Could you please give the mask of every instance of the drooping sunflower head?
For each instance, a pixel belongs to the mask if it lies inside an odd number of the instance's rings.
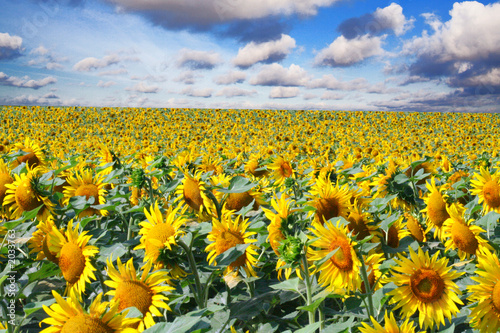
[[[23,163],[25,163],[33,168],[39,166],[43,166],[46,164],[46,160],[45,155],[43,151],[43,146],[41,146],[34,140],[29,139],[31,138],[26,137],[23,143],[18,143],[14,146],[19,150],[22,155],[17,157],[12,163],[12,167],[14,168]]]
[[[227,210],[232,210],[236,212],[249,205],[253,202],[253,210],[257,210],[260,205],[266,204],[264,197],[265,193],[269,192],[268,186],[269,184],[266,179],[259,179],[254,178],[253,180],[259,183],[249,190],[244,192],[238,193],[230,193],[221,197]]]
[[[137,272],[134,267],[132,258],[125,264],[122,263],[119,257],[117,259],[117,270],[109,259],[107,261],[107,273],[111,280],[104,281],[106,285],[113,289],[106,294],[113,296],[111,303],[118,303],[118,312],[130,307],[135,307],[142,313],[143,317],[138,326],[139,332],[156,324],[152,316],[163,316],[159,310],[159,308],[170,310],[169,306],[164,302],[169,299],[161,293],[173,291],[175,289],[165,284],[169,282],[169,277],[168,273],[161,271],[150,273],[152,266],[152,262],[148,261],[142,269],[142,272]]]
[[[156,268],[166,267],[174,270],[177,266],[177,264],[166,259],[171,258],[167,254],[175,250],[177,244],[177,240],[184,232],[180,229],[186,223],[186,219],[182,214],[183,210],[179,207],[175,208],[169,207],[165,214],[161,212],[157,202],[149,208],[149,212],[145,207],[144,210],[147,220],[138,224],[142,229],[138,232],[141,235],[140,244],[133,249],[145,249],[144,261],[150,261],[156,264]]]
[[[483,203],[483,211],[485,214],[491,211],[496,211],[494,212],[500,213],[500,171],[495,172],[493,174],[485,168],[481,167],[479,174],[475,174],[473,179],[471,181],[473,188],[471,189],[471,193],[479,197],[479,203]]]
[[[468,298],[471,303],[477,303],[473,308],[469,316],[471,318],[470,323],[473,328],[479,329],[481,333],[492,333],[497,332],[500,328],[500,263],[497,254],[484,249],[483,253],[478,254],[478,262],[476,268],[476,275],[470,278],[479,284],[469,285],[467,288],[470,293]]]
[[[444,257],[438,259],[439,252],[436,252],[431,258],[428,252],[424,252],[420,247],[418,250],[418,254],[409,246],[410,257],[407,258],[398,253],[399,260],[395,259],[396,266],[392,266],[392,276],[386,280],[389,282],[394,282],[398,287],[387,294],[393,297],[389,300],[390,304],[397,303],[395,309],[401,308],[402,314],[407,318],[411,317],[418,309],[419,313],[419,323],[420,327],[425,329],[434,327],[435,324],[439,330],[440,324],[445,324],[445,318],[451,321],[452,316],[456,315],[459,311],[457,304],[464,304],[458,297],[461,293],[460,288],[452,281],[463,274],[452,270],[448,266],[448,259]]]
[[[261,177],[265,176],[270,173],[269,172],[263,164],[259,157],[259,155],[252,155],[245,164],[244,168],[245,172],[251,174],[256,177]]]
[[[5,184],[6,190],[3,204],[6,208],[8,205],[11,213],[11,218],[15,219],[20,217],[24,213],[39,208],[37,215],[38,220],[44,221],[51,215],[54,205],[49,198],[44,185],[39,181],[42,174],[42,169],[39,167],[31,168],[27,166],[27,172],[20,175],[14,174],[15,180],[10,184]]]
[[[407,317],[401,326],[396,320],[392,311],[389,316],[386,310],[384,317],[384,326],[378,323],[376,319],[372,317],[370,317],[372,323],[372,327],[366,323],[362,322],[363,327],[360,327],[359,329],[361,333],[415,333],[415,328],[413,323],[409,321]]]
[[[57,253],[51,252],[49,248],[51,238],[54,237],[53,228],[55,228],[54,219],[52,216],[49,216],[45,222],[41,221],[37,226],[37,230],[33,233],[28,243],[28,247],[31,248],[30,254],[35,252],[37,255],[36,260],[42,260],[46,258],[54,263],[58,264]],[[59,231],[62,232],[61,228]]]
[[[426,240],[426,233],[423,228],[417,217],[416,217],[410,213],[406,212],[404,216],[406,220],[406,226],[410,233],[413,238],[419,242],[425,242]]]
[[[350,197],[349,189],[347,185],[341,186],[332,184],[329,179],[320,177],[310,190],[310,199],[309,204],[316,209],[314,220],[322,224],[332,218],[341,216],[347,219],[351,210]]]
[[[463,217],[463,214],[465,210],[461,205],[454,203],[448,209],[450,217],[445,222],[443,228],[443,240],[445,244],[446,250],[456,249],[461,260],[464,260],[472,255],[476,255],[484,250],[484,248],[492,249],[487,240],[483,238],[480,234],[486,231],[482,229],[482,228],[471,223],[472,221],[466,222]]]
[[[380,241],[381,234],[378,230],[378,226],[374,224],[371,214],[362,211],[362,210],[358,204],[356,200],[355,203],[347,219],[350,222],[347,226],[348,229],[357,240],[362,240],[370,235],[374,235],[371,241],[376,242]]]
[[[40,332],[43,333],[65,333],[69,332],[88,333],[132,333],[138,331],[126,328],[135,324],[139,320],[131,318],[126,318],[128,311],[119,313],[118,304],[110,307],[108,302],[101,302],[102,298],[102,293],[98,294],[94,299],[91,304],[88,312],[84,310],[77,298],[73,296],[63,299],[56,291],[51,291],[57,302],[49,307],[43,304],[43,308],[49,317],[42,320],[39,325],[47,324],[51,325]]]
[[[308,256],[311,261],[317,261],[323,259],[332,251],[336,251],[333,256],[319,267],[313,266],[315,272],[320,272],[318,283],[330,290],[341,289],[345,289],[348,291],[356,291],[361,285],[360,271],[361,263],[354,248],[356,242],[349,238],[347,226],[341,226],[339,219],[335,225],[333,221],[325,222],[325,225],[315,222],[310,230],[314,234],[307,236],[311,239],[318,238],[308,249]]]
[[[424,199],[426,206],[421,212],[425,213],[427,217],[428,228],[426,232],[434,228],[436,237],[441,240],[443,239],[443,233],[442,228],[445,221],[450,217],[447,209],[447,205],[446,200],[447,196],[442,193],[444,189],[441,185],[441,187],[436,186],[435,179],[436,178],[432,177],[430,182],[427,182],[426,186],[429,191],[427,195]]]
[[[50,238],[49,251],[56,254],[58,264],[67,283],[65,294],[76,297],[81,300],[81,294],[85,292],[85,288],[86,282],[90,282],[90,279],[95,279],[94,271],[96,270],[91,263],[91,258],[95,256],[99,251],[97,247],[88,244],[91,237],[86,231],[79,233],[79,223],[73,229],[73,219],[68,224],[66,231],[60,231],[53,226],[52,235]]]
[[[210,243],[205,250],[208,254],[207,259],[210,265],[216,265],[216,257],[228,250],[240,244],[250,244],[242,255],[229,265],[225,270],[224,275],[237,275],[240,268],[243,268],[248,276],[256,276],[254,268],[257,265],[256,252],[257,247],[253,243],[258,240],[249,238],[257,233],[246,231],[250,223],[247,219],[245,220],[239,215],[234,218],[232,216],[232,211],[223,210],[221,221],[214,218],[212,221],[212,229],[207,238]]]
[[[274,159],[272,163],[268,165],[269,169],[273,170],[272,174],[272,178],[273,178],[277,186],[282,186],[285,182],[287,178],[294,177],[295,172],[290,161],[286,160],[281,156]]]
[[[181,201],[190,207],[198,216],[202,220],[206,220],[210,218],[211,212],[216,211],[214,204],[205,192],[207,189],[207,185],[201,178],[201,172],[197,171],[192,177],[189,173],[184,173],[184,178],[182,182],[178,187],[176,191],[177,197],[176,201]]]
[[[66,180],[69,185],[65,187],[63,204],[67,205],[72,197],[79,196],[83,196],[88,200],[92,197],[94,200],[93,205],[101,205],[106,203],[105,196],[107,192],[105,188],[107,184],[103,182],[105,176],[101,173],[93,174],[93,170],[85,168],[70,176]],[[80,218],[97,214],[105,216],[109,213],[105,210],[100,210],[90,207],[79,213]]]

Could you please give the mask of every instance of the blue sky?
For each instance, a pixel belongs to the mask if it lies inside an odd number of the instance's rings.
[[[355,0],[141,0],[0,0],[0,105],[71,105],[94,106],[313,109],[352,110],[500,112],[500,2],[406,1],[402,2]]]

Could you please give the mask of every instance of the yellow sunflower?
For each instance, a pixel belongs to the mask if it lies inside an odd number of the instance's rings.
[[[258,155],[252,155],[245,164],[244,168],[245,172],[251,174],[256,177],[262,177],[267,176],[270,172],[266,169],[265,165],[263,165],[261,160]]]
[[[481,167],[480,170],[480,174],[475,174],[471,182],[473,188],[469,191],[473,194],[479,196],[479,203],[483,203],[483,211],[486,215],[487,212],[494,211],[500,214],[500,170],[492,174],[485,168]]]
[[[43,146],[40,146],[37,142],[26,137],[23,143],[18,143],[14,146],[24,154],[15,159],[12,163],[12,169],[23,163],[25,163],[33,168],[37,166],[42,166],[46,164],[45,155],[43,152]]]
[[[362,323],[363,327],[360,327],[359,330],[362,333],[415,333],[415,328],[413,323],[409,321],[408,317],[400,326],[397,322],[394,316],[394,314],[392,311],[389,316],[386,310],[384,317],[384,326],[380,325],[374,317],[370,317],[373,327],[363,322]]]
[[[481,333],[492,333],[497,332],[500,328],[500,263],[497,255],[485,249],[482,253],[478,254],[478,263],[476,267],[476,275],[470,278],[479,284],[467,286],[468,291],[471,293],[468,298],[471,303],[478,303],[472,309],[470,316],[470,323],[473,328],[479,329]]]
[[[54,227],[52,230],[52,235],[50,239],[49,251],[56,254],[58,264],[67,283],[65,295],[75,296],[81,301],[81,294],[85,292],[85,283],[96,279],[93,271],[97,270],[92,266],[91,259],[99,251],[97,247],[88,245],[91,235],[86,235],[88,231],[79,232],[79,223],[73,229],[73,219],[68,224],[66,231],[59,231]]]
[[[170,310],[169,306],[164,302],[169,299],[161,293],[174,290],[174,288],[160,284],[169,282],[168,272],[160,271],[150,274],[152,266],[152,261],[148,261],[143,268],[139,276],[134,267],[132,258],[125,264],[122,263],[119,257],[117,259],[117,270],[113,265],[108,258],[107,263],[107,272],[110,279],[103,283],[112,288],[106,295],[114,296],[110,303],[119,303],[118,308],[118,312],[130,307],[135,307],[142,313],[143,317],[138,326],[139,333],[156,324],[152,316],[163,316],[159,308]]]
[[[104,174],[110,174],[112,171],[115,165],[117,161],[116,157],[113,152],[111,152],[109,148],[104,145],[100,144],[98,156],[99,157],[101,161],[99,165],[100,166],[102,167],[106,165],[111,163],[115,163],[107,167],[104,170],[100,171]]]
[[[347,220],[350,222],[347,226],[350,233],[351,231],[354,237],[355,235],[357,240],[361,240],[371,235],[375,235],[370,242],[379,242],[381,235],[378,229],[377,225],[374,225],[372,216],[368,213],[362,211],[361,207],[357,203],[357,199],[351,211],[348,216]]]
[[[315,228],[308,229],[314,234],[307,236],[311,239],[319,238],[308,247],[308,256],[310,261],[317,261],[323,258],[336,249],[335,254],[327,261],[318,267],[312,266],[315,272],[320,272],[318,283],[332,291],[336,289],[345,289],[348,291],[356,291],[361,285],[360,269],[361,263],[354,249],[356,242],[349,238],[347,226],[341,226],[338,220],[335,226],[333,222],[327,222],[323,225],[314,221],[313,226]]]
[[[180,229],[186,222],[186,218],[181,214],[177,214],[184,212],[179,207],[174,209],[170,206],[165,215],[161,213],[157,201],[155,204],[150,206],[150,210],[144,209],[147,220],[138,224],[142,229],[138,232],[141,235],[140,244],[133,250],[144,249],[145,251],[144,261],[150,261],[155,264],[156,269],[165,267],[164,258],[159,258],[164,250],[172,251],[174,246],[176,246],[176,239],[184,233]],[[185,276],[185,272],[176,264],[167,262],[166,265],[171,271],[172,277]]]
[[[272,163],[268,165],[269,169],[273,170],[272,177],[275,181],[274,183],[278,186],[282,186],[285,182],[287,178],[294,177],[295,172],[292,167],[291,163],[280,156],[274,159]]]
[[[341,216],[347,219],[351,211],[350,196],[348,185],[341,187],[337,185],[335,186],[326,178],[320,177],[310,190],[309,199],[310,197],[309,205],[316,208],[314,220],[322,224],[332,218]]]
[[[443,240],[443,232],[442,228],[445,221],[450,217],[448,213],[447,208],[446,200],[447,196],[442,193],[444,189],[444,186],[438,187],[436,186],[434,177],[432,177],[430,182],[426,182],[426,186],[429,191],[427,195],[424,199],[426,206],[421,212],[426,214],[428,227],[426,231],[427,232],[434,228],[435,228],[434,234],[439,240]]]
[[[106,201],[105,196],[107,192],[105,188],[107,184],[103,182],[105,176],[101,173],[94,175],[92,170],[85,168],[70,176],[66,180],[70,186],[65,186],[63,204],[68,205],[71,197],[80,196],[85,196],[87,200],[94,197],[94,201],[93,205],[98,205],[105,204]],[[109,213],[105,210],[100,210],[90,207],[79,213],[79,218],[98,214],[105,216]]]
[[[425,242],[426,240],[426,233],[423,228],[417,217],[416,217],[410,213],[406,212],[405,211],[404,216],[406,220],[406,226],[410,233],[413,238],[419,242]]]
[[[451,249],[456,249],[461,260],[469,259],[471,255],[476,255],[485,248],[492,249],[487,240],[480,236],[480,233],[485,232],[481,227],[471,224],[472,220],[466,222],[463,218],[464,208],[458,204],[452,204],[448,209],[450,217],[445,222],[443,228],[443,237],[445,245],[447,251]]]
[[[58,264],[57,253],[49,251],[50,240],[54,235],[53,228],[56,228],[53,217],[49,216],[45,222],[39,222],[37,226],[37,230],[33,233],[28,243],[28,247],[31,248],[30,254],[35,252],[37,255],[36,260],[42,260],[46,258],[54,263]],[[64,230],[59,229],[60,233]]]
[[[175,201],[183,201],[187,205],[198,215],[199,219],[205,221],[210,219],[210,212],[216,211],[214,204],[211,199],[210,200],[205,192],[207,184],[201,179],[201,172],[197,171],[193,177],[187,173],[184,174],[184,178],[181,185],[179,185],[176,191],[178,197]]]
[[[7,189],[6,185],[8,184],[12,184],[14,180],[11,175],[11,173],[9,169],[2,159],[0,157],[0,218],[4,217],[8,217],[8,209],[5,209],[3,203],[4,197],[5,199]]]
[[[273,250],[278,257],[280,256],[279,247],[282,241],[286,238],[282,231],[282,222],[287,219],[296,210],[290,209],[293,202],[283,193],[280,198],[273,198],[271,201],[271,205],[277,213],[275,213],[268,209],[262,208],[267,218],[271,221],[268,227],[269,234],[268,239]],[[281,268],[286,265],[285,261],[280,258],[279,257],[275,268],[278,272],[278,278],[281,278],[282,271]],[[285,278],[288,279],[292,272],[292,268],[285,268]],[[300,276],[300,269],[296,269],[297,274]]]
[[[129,327],[139,320],[125,317],[128,312],[119,313],[118,304],[109,307],[108,302],[101,302],[102,297],[102,293],[98,294],[92,302],[88,312],[83,309],[76,297],[70,297],[65,300],[55,291],[51,291],[57,302],[49,307],[43,304],[43,308],[49,317],[44,319],[40,322],[40,326],[44,323],[52,326],[43,329],[40,333],[64,333],[68,332],[81,333],[133,333],[138,331],[127,327]]]
[[[3,206],[10,206],[9,208],[11,213],[10,218],[15,219],[20,218],[22,214],[40,207],[36,217],[43,222],[52,214],[53,204],[40,187],[39,181],[42,171],[40,167],[31,168],[27,166],[27,172],[20,175],[14,174],[15,179],[13,183],[4,185],[7,188],[3,202]]]
[[[411,234],[409,230],[405,228],[405,225],[403,221],[403,216],[400,216],[389,228],[387,232],[381,231],[386,241],[386,244],[393,248],[398,248],[401,240],[405,237]]]
[[[459,311],[457,304],[463,304],[457,295],[461,294],[460,288],[452,281],[463,274],[452,270],[448,266],[448,259],[443,257],[438,260],[439,252],[436,252],[431,258],[428,252],[424,252],[420,247],[418,250],[418,254],[409,246],[410,255],[410,259],[406,258],[402,255],[398,254],[399,260],[395,259],[397,266],[391,268],[393,276],[387,279],[388,282],[393,282],[399,287],[388,293],[391,297],[390,304],[397,303],[395,309],[401,308],[403,315],[407,318],[414,314],[418,309],[419,313],[419,326],[424,329],[431,328],[436,324],[438,329],[441,324],[445,325],[445,317],[451,320],[452,316],[456,315]]]
[[[240,268],[243,268],[248,276],[256,276],[254,269],[257,263],[255,256],[259,255],[256,253],[257,245],[251,244],[258,240],[249,238],[257,232],[246,232],[249,225],[248,219],[243,220],[241,216],[239,215],[232,219],[232,211],[223,209],[221,221],[213,218],[212,223],[212,229],[207,238],[210,243],[205,250],[208,254],[207,259],[210,265],[217,265],[215,258],[229,249],[234,247],[239,244],[250,244],[242,255],[228,266],[224,273],[225,276],[231,274],[236,277]]]

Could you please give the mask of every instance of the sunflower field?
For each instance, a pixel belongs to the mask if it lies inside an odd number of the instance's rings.
[[[0,106],[0,332],[87,333],[135,332],[304,332],[496,332],[500,330],[500,114],[197,109],[179,109]]]

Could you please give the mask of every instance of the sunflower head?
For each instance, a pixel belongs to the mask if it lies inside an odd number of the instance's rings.
[[[14,145],[19,151],[21,155],[19,156],[13,161],[12,166],[14,168],[23,163],[32,167],[42,166],[46,164],[45,155],[43,151],[43,146],[41,146],[34,140],[29,139],[31,138],[26,137],[23,143],[18,143]]]
[[[491,211],[496,211],[494,212],[500,213],[500,171],[495,172],[493,174],[485,168],[481,167],[479,174],[475,174],[473,179],[471,181],[473,188],[471,189],[471,193],[479,197],[479,203],[483,203],[483,211],[485,214]]]
[[[28,243],[29,248],[31,248],[30,254],[35,252],[37,255],[36,260],[42,260],[46,258],[54,263],[58,264],[57,253],[51,252],[49,248],[51,238],[54,237],[53,228],[55,228],[54,219],[52,216],[49,216],[45,222],[41,221],[37,226],[37,230],[33,233]],[[59,230],[61,232],[63,231]]]
[[[334,186],[327,178],[320,177],[313,186],[310,192],[311,192],[310,199],[311,197],[310,205],[316,208],[315,215],[315,222],[324,223],[332,218],[341,216],[347,219],[351,210],[350,195],[347,185],[340,187],[338,184]]]
[[[281,156],[274,159],[274,161],[270,164],[268,166],[269,169],[273,170],[272,177],[275,181],[275,185],[282,186],[288,178],[293,177],[295,172],[292,166],[290,161],[286,160]]]
[[[103,182],[105,176],[101,173],[93,175],[93,170],[87,168],[83,168],[78,172],[68,177],[66,181],[68,182],[69,186],[66,186],[64,192],[64,197],[63,204],[69,204],[71,198],[77,196],[84,196],[88,200],[93,197],[94,200],[93,205],[97,205],[104,204],[106,201],[105,196],[107,192],[106,189],[107,184]],[[100,210],[90,207],[79,213],[79,217],[90,216],[96,214],[105,216],[109,213],[105,210]]]
[[[442,228],[444,223],[449,217],[446,200],[447,196],[443,193],[444,187],[440,187],[436,186],[435,179],[436,178],[432,177],[430,182],[427,182],[426,186],[429,191],[427,195],[424,199],[426,206],[427,207],[421,211],[427,215],[428,228],[427,231],[435,227],[435,234],[438,239],[442,239]]]
[[[370,317],[372,323],[372,327],[366,323],[362,323],[363,327],[360,327],[359,330],[362,333],[415,333],[415,328],[413,323],[409,321],[407,317],[401,326],[396,320],[392,311],[389,316],[386,310],[384,317],[384,326],[378,323],[376,319],[372,317]]]

